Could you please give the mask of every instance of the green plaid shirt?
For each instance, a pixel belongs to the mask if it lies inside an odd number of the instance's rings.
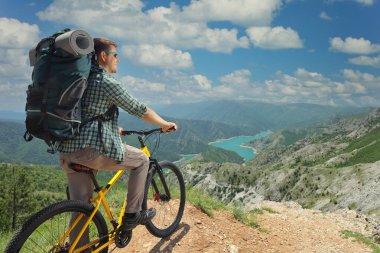
[[[146,114],[147,110],[146,105],[140,102],[130,95],[125,88],[123,88],[120,82],[107,72],[98,66],[92,66],[88,81],[88,85],[81,100],[82,112],[82,121],[104,113],[113,105],[117,106],[131,114],[140,118]],[[103,122],[102,136],[99,136],[98,129],[98,121],[92,121],[82,126],[79,136],[74,139],[63,142],[59,145],[58,149],[60,152],[67,153],[75,152],[81,149],[88,147],[94,148],[108,157],[118,161],[124,161],[124,146],[120,137],[119,131],[118,118],[115,116],[113,120]],[[103,146],[100,139],[102,138],[105,148]]]

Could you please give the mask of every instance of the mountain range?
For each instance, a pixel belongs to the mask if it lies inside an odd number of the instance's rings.
[[[210,147],[209,142],[241,135],[254,135],[264,130],[275,130],[283,128],[309,126],[332,120],[340,115],[344,115],[368,111],[368,108],[346,108],[305,104],[277,105],[258,103],[246,101],[218,101],[189,104],[179,104],[167,106],[161,106],[156,109],[165,119],[178,123],[179,131],[160,137],[160,148],[156,154],[159,159],[179,160],[181,154],[191,154],[204,153],[205,160],[210,161],[238,161],[236,154]],[[43,141],[35,140],[30,143],[25,143],[22,137],[25,131],[24,124],[24,112],[0,111],[0,158],[0,162],[29,163],[55,164],[58,158],[46,153],[46,146]],[[141,130],[154,128],[155,126],[142,121],[125,113],[120,113],[119,124],[125,129]],[[132,145],[138,145],[136,138],[128,138],[127,142]],[[150,138],[153,147],[155,143],[155,137]]]

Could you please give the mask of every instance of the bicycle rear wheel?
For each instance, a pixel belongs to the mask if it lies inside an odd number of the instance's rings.
[[[151,234],[157,237],[166,237],[172,234],[177,229],[182,218],[185,204],[185,184],[180,170],[171,162],[164,161],[159,163],[160,167],[152,170],[149,175],[146,184],[143,206],[144,210],[152,207],[156,209],[156,216],[150,221],[146,223],[146,227]]]
[[[28,252],[48,252],[67,253],[70,247],[70,240],[69,235],[63,238],[62,242],[58,243],[70,226],[70,222],[73,213],[76,218],[79,214],[83,214],[77,225],[79,230],[91,214],[94,208],[92,205],[81,201],[69,200],[54,204],[45,208],[30,218],[21,228],[12,239],[5,250],[5,253]],[[81,239],[78,244],[85,245],[86,243],[93,242],[92,247],[82,252],[90,252],[108,241],[108,233],[107,226],[103,217],[98,211],[90,223],[86,234]],[[108,247],[99,252],[107,253]],[[77,245],[76,250],[81,246]]]

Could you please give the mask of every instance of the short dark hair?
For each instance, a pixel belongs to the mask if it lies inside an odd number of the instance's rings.
[[[113,46],[117,47],[117,44],[113,41],[108,39],[102,38],[94,38],[94,48],[96,55],[98,55],[103,51],[109,50],[111,46]]]
[[[104,51],[109,50],[111,46],[117,47],[116,43],[113,41],[108,39],[102,38],[94,38],[94,47],[95,53],[92,58],[92,63],[97,64],[98,64],[99,54]]]

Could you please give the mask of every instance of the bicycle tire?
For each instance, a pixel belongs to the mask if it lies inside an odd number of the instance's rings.
[[[66,200],[51,205],[41,210],[26,221],[11,240],[4,251],[5,253],[34,252],[68,252],[68,236],[58,249],[54,244],[57,242],[54,240],[63,235],[69,225],[72,212],[85,214],[87,217],[91,214],[95,207],[90,204],[77,200]],[[96,238],[100,238],[100,244],[96,245],[98,246],[108,241],[108,231],[106,223],[100,212],[97,212],[89,226],[89,238],[95,231],[95,238],[91,237],[91,242]],[[108,246],[100,252],[107,253],[108,251]],[[60,231],[61,224],[64,224],[64,230]],[[45,241],[48,245],[42,245]],[[66,222],[62,222],[64,218]],[[57,224],[54,227],[53,223]]]
[[[150,171],[146,184],[144,195],[143,210],[152,207],[156,208],[156,216],[145,224],[148,231],[154,236],[162,238],[167,237],[173,233],[178,227],[183,215],[185,204],[186,195],[185,190],[185,185],[183,177],[180,171],[176,165],[167,161],[158,163],[162,169],[164,182],[161,179],[159,170],[157,168]],[[168,185],[166,191],[164,186],[165,182]]]

